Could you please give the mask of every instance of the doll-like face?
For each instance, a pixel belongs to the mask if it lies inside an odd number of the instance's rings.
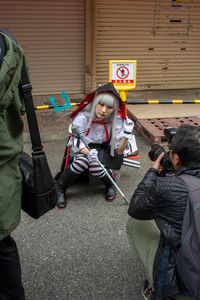
[[[108,106],[104,103],[100,101],[97,105],[96,107],[95,114],[96,112],[96,117],[100,119],[104,119],[110,116],[112,113],[114,109],[113,107]]]

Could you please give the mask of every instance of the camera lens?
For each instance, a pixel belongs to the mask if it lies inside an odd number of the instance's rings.
[[[151,149],[148,154],[149,158],[153,161],[155,161],[162,152],[166,153],[165,152],[164,148],[157,144],[153,144],[151,147]]]

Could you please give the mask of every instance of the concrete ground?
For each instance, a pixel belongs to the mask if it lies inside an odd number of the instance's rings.
[[[128,208],[118,191],[116,200],[112,203],[104,201],[104,186],[90,186],[79,183],[69,188],[67,193],[68,199],[67,209],[61,210],[56,208],[49,212],[38,220],[34,220],[23,212],[21,223],[12,235],[17,241],[21,260],[23,279],[27,300],[79,300],[141,300],[141,283],[145,277],[137,259],[133,256],[129,247],[126,235],[126,224],[128,217],[127,210]],[[150,145],[135,131],[140,155],[141,169],[122,166],[119,187],[130,201],[130,199],[136,187],[151,164],[147,155]],[[65,146],[65,139],[55,132],[42,132],[42,138],[51,169],[54,176],[59,169]],[[30,152],[30,143],[26,141],[24,149]]]
[[[131,252],[126,235],[127,212],[128,206],[124,205],[124,201],[118,191],[116,200],[112,203],[104,201],[104,188],[100,186],[90,187],[82,183],[70,187],[67,192],[68,200],[67,208],[63,210],[54,209],[35,221],[23,212],[21,223],[18,228],[14,231],[13,235],[17,242],[21,259],[23,279],[27,300],[132,300],[142,300],[141,291],[141,284],[145,276],[137,259]],[[66,133],[64,128],[53,126],[55,120],[52,119],[52,128],[50,117],[47,122],[40,125],[42,140],[53,175],[59,171],[65,147]],[[138,184],[151,164],[148,155],[150,145],[139,133],[135,132],[140,155],[141,168],[139,169],[122,166],[119,186],[129,200]],[[140,93],[130,94],[126,99],[197,99],[200,94],[200,90],[184,90],[180,91],[170,91],[163,93],[163,91]],[[26,134],[24,150],[30,152],[30,143]],[[61,118],[52,113],[51,118]],[[59,120],[58,124],[62,124],[63,120]],[[42,104],[39,99],[37,105]],[[45,113],[41,118],[45,120]]]

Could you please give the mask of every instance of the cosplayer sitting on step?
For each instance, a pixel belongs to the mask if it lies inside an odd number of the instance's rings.
[[[70,117],[72,120],[73,125],[78,126],[81,131],[86,130],[82,135],[85,141],[89,146],[91,150],[89,151],[83,142],[78,138],[73,136],[72,125],[69,126],[69,133],[72,135],[67,146],[77,146],[79,149],[79,154],[75,156],[73,161],[64,171],[59,178],[57,188],[58,186],[58,199],[57,206],[63,209],[66,205],[66,190],[82,173],[88,169],[91,176],[94,176],[102,181],[105,185],[105,196],[107,201],[113,201],[116,196],[116,188],[112,183],[98,163],[97,158],[103,163],[106,168],[119,170],[123,162],[123,153],[126,147],[134,126],[134,123],[126,117],[126,112],[125,105],[111,82],[104,86],[100,87],[95,91],[89,94],[81,103],[77,109]]]

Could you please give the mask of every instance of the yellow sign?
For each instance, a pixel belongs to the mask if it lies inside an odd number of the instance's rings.
[[[136,84],[136,73],[137,61],[135,60],[110,60],[109,63],[109,82],[112,82],[116,89],[125,91],[128,90],[135,88]]]

